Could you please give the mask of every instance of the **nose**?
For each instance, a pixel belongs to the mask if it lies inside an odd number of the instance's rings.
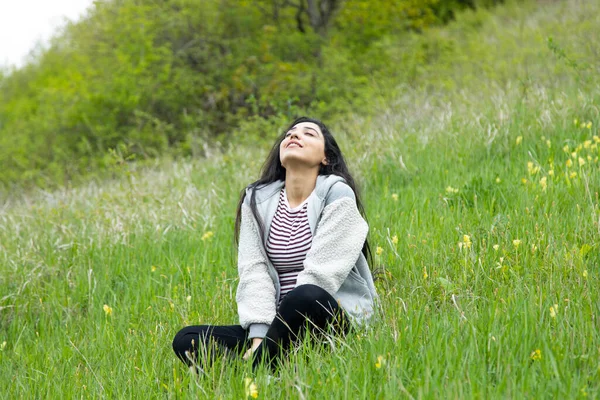
[[[297,133],[296,132],[292,132],[294,133],[291,133],[290,138],[291,139],[295,138],[296,139],[300,138],[299,137]]]

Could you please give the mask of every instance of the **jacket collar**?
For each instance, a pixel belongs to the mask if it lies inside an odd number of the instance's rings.
[[[318,175],[314,195],[310,196],[307,207],[308,220],[312,235],[314,235],[319,218],[325,205],[325,199],[331,187],[336,183],[345,181],[341,176],[333,175]],[[284,186],[285,182],[281,180],[267,185],[257,190],[255,196],[257,206],[260,215],[262,216],[266,232],[270,231],[270,226],[278,205],[278,196],[276,196]],[[268,234],[264,234],[264,239],[266,244]]]
[[[341,181],[345,181],[341,176],[333,175],[318,175],[315,190],[315,194],[321,201],[324,200],[331,187],[336,183]],[[265,202],[278,193],[283,187],[286,181],[280,180],[259,188],[256,192],[256,203],[259,204]]]

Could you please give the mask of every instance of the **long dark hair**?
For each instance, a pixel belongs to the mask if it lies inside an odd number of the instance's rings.
[[[251,189],[250,206],[253,215],[259,226],[261,237],[264,243],[265,228],[261,220],[258,215],[255,196],[256,190],[276,181],[285,181],[286,175],[286,169],[281,165],[280,154],[280,146],[285,137],[286,133],[293,127],[298,124],[304,122],[314,123],[319,127],[324,137],[325,156],[328,162],[327,166],[322,164],[319,171],[319,175],[336,175],[342,177],[354,192],[356,199],[357,208],[365,220],[367,220],[365,212],[354,180],[349,171],[340,149],[335,139],[322,121],[306,117],[301,117],[293,121],[283,133],[276,140],[262,168],[260,179],[250,184],[247,189]],[[241,220],[241,210],[246,194],[246,187],[241,193],[237,208],[235,226],[235,239],[236,245],[239,241],[239,236]],[[370,266],[372,264],[372,255],[368,240],[365,240],[362,251]]]

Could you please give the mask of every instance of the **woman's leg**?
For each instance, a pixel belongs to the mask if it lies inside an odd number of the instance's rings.
[[[231,351],[237,354],[241,354],[245,349],[247,342],[247,331],[238,325],[224,326],[200,325],[202,326],[189,326],[184,328],[177,333],[173,341],[173,349],[178,357],[188,366],[197,365],[203,368],[208,367],[214,359],[215,353],[220,353]]]
[[[288,350],[293,342],[302,337],[306,328],[313,333],[319,333],[331,329],[338,333],[346,334],[349,329],[349,320],[335,299],[326,291],[318,286],[309,284],[298,286],[286,295],[282,301],[277,315],[270,327],[263,341],[256,351],[254,358],[254,366],[256,367],[264,357],[274,367],[278,355],[282,351]]]

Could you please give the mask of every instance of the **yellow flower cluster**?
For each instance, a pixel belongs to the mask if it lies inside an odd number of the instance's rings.
[[[113,312],[113,311],[112,307],[111,307],[106,304],[104,304],[103,309],[105,313],[106,316],[111,316]]]
[[[535,349],[530,355],[531,360],[535,361],[537,360],[541,360],[542,356],[541,354],[541,350],[539,349]]]
[[[529,175],[535,175],[539,172],[540,168],[539,166],[534,165],[534,163],[530,161],[527,165]]]
[[[589,165],[599,162],[600,148],[599,149],[600,140],[599,136],[595,135],[572,147],[568,144],[564,145],[562,149],[568,158],[564,161],[564,178],[569,182],[579,176],[581,171],[576,170],[576,168],[582,169]],[[551,181],[556,178],[554,160],[552,159],[547,166],[542,166],[530,160],[527,164],[527,171],[529,179],[524,177],[520,181],[526,185],[537,182],[542,191],[546,192],[549,187]],[[542,136],[542,139],[546,144],[550,149],[551,145],[549,140]],[[589,123],[590,130],[592,126],[588,120],[583,127],[587,128]],[[546,175],[541,174],[545,169]],[[539,176],[538,179],[533,177]]]
[[[375,367],[378,369],[380,369],[384,363],[384,357],[381,355],[377,357],[377,362],[375,363]]]
[[[472,243],[469,235],[463,235],[463,240],[457,244],[462,251],[463,248],[467,249],[471,248]]]
[[[573,122],[575,126],[578,126],[578,124],[581,129],[586,129],[591,130],[593,125],[594,124],[590,121],[581,121],[580,123],[576,117]]]
[[[547,187],[547,177],[545,176],[541,178],[539,184],[540,182],[540,186],[544,192],[546,191]]]
[[[251,397],[255,399],[258,397],[258,388],[256,384],[254,383],[252,378],[246,377],[244,380],[245,392],[246,398]]]
[[[214,235],[212,231],[206,231],[201,238],[202,241],[205,241],[211,239]]]

